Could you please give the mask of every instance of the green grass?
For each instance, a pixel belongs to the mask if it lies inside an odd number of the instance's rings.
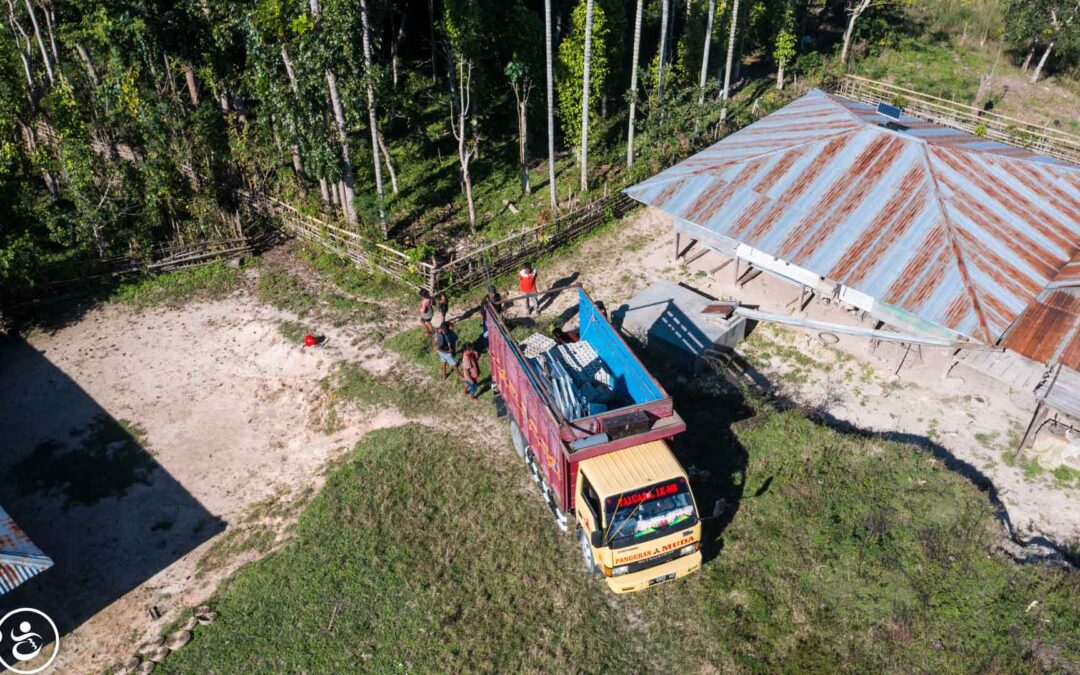
[[[960,50],[922,39],[902,38],[896,46],[883,50],[880,55],[864,59],[857,64],[856,73],[872,79],[890,81],[904,87],[945,99],[968,103],[974,99],[982,75],[989,71],[991,63],[987,63],[986,55],[975,49]]]
[[[13,466],[12,475],[17,485],[25,492],[41,490],[62,492],[65,496],[65,507],[75,504],[91,505],[107,497],[124,495],[131,486],[139,482],[148,484],[150,475],[157,465],[153,458],[143,446],[144,434],[138,426],[125,420],[116,420],[106,415],[99,415],[84,429],[73,435],[79,446],[70,448],[63,443],[51,439],[40,442],[29,455]]]
[[[374,300],[415,297],[415,291],[387,275],[370,273],[361,269],[353,262],[309,244],[305,244],[297,249],[298,257],[324,278],[328,278],[342,291]]]
[[[1060,465],[1051,471],[1057,487],[1066,488],[1080,486],[1080,470],[1071,467],[1067,465]]]
[[[157,306],[178,306],[194,300],[212,300],[224,297],[235,290],[238,286],[242,273],[241,269],[229,266],[224,262],[216,262],[209,265],[146,277],[141,280],[122,284],[113,295],[114,300],[139,308],[145,308]]]
[[[463,669],[493,672],[597,672],[606,668],[639,668],[649,662],[648,642],[624,620],[608,621],[615,614],[602,585],[578,572],[578,551],[556,530],[540,500],[523,488],[527,480],[509,454],[491,458],[470,443],[429,428],[410,426],[369,433],[327,481],[326,485],[301,516],[293,540],[278,553],[244,568],[215,598],[219,621],[198,631],[193,643],[164,662],[163,672],[445,672]]]
[[[302,317],[315,308],[318,300],[317,296],[308,290],[300,278],[288,272],[267,266],[260,273],[256,288],[258,299],[278,309],[288,311]]]
[[[684,464],[710,470],[694,479],[699,504],[722,496],[728,505],[720,521],[706,521],[706,564],[700,574],[643,593],[615,597],[581,570],[574,541],[559,534],[510,451],[492,457],[469,441],[433,429],[411,426],[372,433],[332,472],[325,487],[302,514],[294,537],[282,550],[244,568],[214,599],[222,618],[166,662],[166,672],[402,670],[420,672],[451,670],[589,672],[629,669],[739,672],[930,672],[1059,670],[1080,659],[1080,576],[1053,569],[1015,565],[993,551],[998,530],[984,494],[915,447],[846,436],[760,402],[735,414],[732,396],[689,386],[679,393],[695,430],[674,446]],[[730,416],[749,415],[726,431],[706,427]]]

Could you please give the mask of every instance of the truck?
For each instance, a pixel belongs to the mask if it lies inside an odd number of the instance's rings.
[[[603,576],[610,590],[619,593],[636,591],[691,574],[701,568],[701,521],[687,475],[667,443],[687,428],[666,391],[647,370],[584,289],[577,289],[579,329],[563,346],[541,336],[518,343],[497,308],[485,299],[484,314],[496,410],[509,418],[510,435],[516,454],[525,462],[562,531],[569,531],[571,517],[587,572]]]

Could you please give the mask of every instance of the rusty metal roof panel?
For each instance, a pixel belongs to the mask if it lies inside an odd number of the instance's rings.
[[[52,566],[52,560],[33,544],[22,530],[1,507],[0,510],[0,596],[8,592],[28,579]]]
[[[872,296],[930,322],[983,342],[993,343],[1080,252],[1080,167],[905,116],[893,127],[872,107],[813,90],[784,108],[731,135],[706,150],[626,191],[633,197],[717,235],[738,241]]]
[[[1036,301],[1029,305],[1005,335],[1003,345],[1020,354],[1041,363],[1058,363],[1080,371],[1080,288],[1067,289],[1049,289],[1040,295]]]

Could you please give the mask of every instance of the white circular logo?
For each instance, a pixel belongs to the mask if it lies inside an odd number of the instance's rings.
[[[11,672],[26,675],[41,672],[50,666],[58,655],[60,643],[58,630],[51,618],[41,611],[31,608],[21,608],[12,611],[0,618],[0,663]],[[41,665],[32,668],[26,664],[39,658],[44,652],[49,654],[47,660]]]

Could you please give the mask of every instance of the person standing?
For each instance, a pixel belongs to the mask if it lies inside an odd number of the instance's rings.
[[[448,297],[444,291],[437,296],[436,305],[441,315],[441,323],[447,321],[448,317],[449,302]]]
[[[479,355],[474,344],[468,343],[464,350],[461,362],[465,393],[473,399],[477,401],[479,390],[479,377],[480,373],[479,364]]]
[[[434,313],[434,302],[429,292],[425,289],[421,289],[419,293],[420,295],[420,322],[426,333],[429,336],[433,335],[434,331],[431,321]]]
[[[480,340],[481,348],[486,349],[488,344],[489,332],[490,328],[489,323],[489,315],[501,316],[502,310],[502,297],[494,285],[489,285],[485,298],[486,302],[482,302],[481,306],[482,328],[482,332]]]
[[[434,336],[434,346],[440,361],[440,372],[444,380],[452,373],[457,372],[460,374],[459,366],[454,355],[457,341],[457,336],[452,329],[452,325],[448,322],[443,322]],[[446,372],[449,365],[450,371]]]
[[[535,311],[539,316],[540,310],[537,294],[537,273],[530,263],[526,263],[524,267],[518,274],[520,292],[525,294],[525,302],[527,310],[530,315]]]

